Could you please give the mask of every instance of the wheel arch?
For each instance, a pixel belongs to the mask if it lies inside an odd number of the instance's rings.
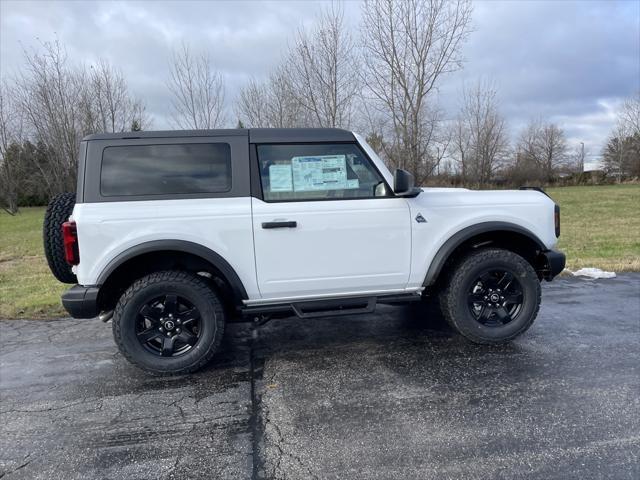
[[[498,246],[522,255],[537,271],[539,254],[548,250],[540,238],[528,229],[519,225],[507,222],[491,221],[468,226],[460,230],[453,235],[439,248],[428,269],[423,283],[423,287],[429,287],[435,284],[448,265],[452,264],[455,260],[468,251],[485,246]]]
[[[228,289],[226,293],[235,304],[241,304],[241,301],[248,298],[246,290],[240,278],[232,266],[218,253],[200,244],[182,240],[158,240],[143,243],[132,247],[120,253],[110,261],[98,276],[97,285],[101,286],[101,303],[107,310],[111,305],[105,305],[114,302],[110,299],[119,288],[117,279],[126,279],[125,283],[129,283],[141,275],[168,268],[177,268],[173,264],[180,266],[188,266],[191,271],[206,271],[225,282]]]

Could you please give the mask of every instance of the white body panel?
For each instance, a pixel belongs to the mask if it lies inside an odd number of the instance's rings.
[[[132,247],[155,240],[184,240],[205,246],[222,256],[236,271],[250,298],[259,296],[255,274],[251,217],[251,199],[243,198],[163,200],[145,201],[89,203],[75,205],[72,218],[77,224],[80,252],[80,262],[76,269],[79,285],[95,285],[101,273],[113,258]]]
[[[401,198],[378,198],[374,199],[269,203],[253,198],[253,209],[256,267],[259,288],[263,299],[272,299],[334,295],[346,292],[403,290],[408,282],[411,253],[410,213],[406,200]],[[297,221],[297,228],[262,229],[262,222]]]
[[[459,189],[424,188],[422,194],[408,201],[412,214],[412,243],[413,247],[411,271],[408,287],[414,287],[422,284],[432,260],[446,241],[458,232],[473,225],[488,222],[504,222],[522,227],[534,234],[550,249],[556,245],[554,218],[554,201],[539,192],[530,190],[524,191],[513,190],[495,191],[474,191]],[[416,223],[415,218],[419,213],[426,219],[426,223]]]
[[[506,222],[522,227],[535,235],[550,249],[555,246],[554,217],[554,202],[538,191],[471,191],[464,189],[426,188],[415,198],[385,198],[267,203],[252,197],[88,203],[76,204],[72,218],[77,224],[81,263],[74,268],[80,285],[96,285],[101,274],[114,258],[136,245],[157,240],[183,240],[205,246],[225,259],[238,275],[248,295],[248,304],[276,302],[280,300],[420,291],[428,269],[436,253],[449,238],[466,227],[485,222]],[[394,178],[380,159],[361,137],[356,135],[357,140],[391,186]],[[262,229],[262,222],[297,221],[297,228]],[[424,224],[414,220],[419,213],[427,220]]]
[[[450,237],[467,227],[484,222],[505,222],[524,228],[534,234],[549,250],[558,243],[555,235],[554,212],[555,202],[540,192],[529,190],[495,190],[475,191],[462,188],[422,188],[423,192],[416,197],[406,199],[411,211],[412,248],[410,276],[407,289],[413,289],[421,286],[431,263],[438,251]],[[361,136],[354,134],[360,144],[390,184],[393,185],[393,177],[382,161]],[[418,223],[415,219],[419,213],[425,218],[426,223]]]

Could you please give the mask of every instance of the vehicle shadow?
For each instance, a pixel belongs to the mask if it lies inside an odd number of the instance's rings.
[[[381,305],[373,314],[319,318],[310,320],[295,318],[275,319],[261,326],[252,326],[252,334],[251,347],[253,356],[263,362],[274,356],[293,355],[315,350],[355,347],[362,344],[382,346],[386,349],[396,349],[399,354],[408,346],[427,346],[431,354],[455,351],[467,355],[482,355],[488,351],[510,353],[519,350],[510,344],[493,347],[474,345],[453,331],[434,305],[423,303],[396,306]],[[232,350],[237,339],[229,338],[224,342],[224,348]]]

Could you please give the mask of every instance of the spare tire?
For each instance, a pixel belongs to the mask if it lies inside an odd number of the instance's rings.
[[[72,284],[77,283],[77,277],[72,271],[72,267],[66,261],[64,250],[62,227],[63,223],[68,221],[69,217],[72,213],[75,203],[76,193],[63,193],[53,197],[49,203],[45,214],[43,226],[43,234],[44,252],[50,269],[53,274],[60,282]]]

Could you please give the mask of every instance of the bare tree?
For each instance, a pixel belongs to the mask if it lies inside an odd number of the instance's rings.
[[[615,126],[603,150],[603,161],[605,169],[608,173],[616,175],[618,182],[622,181],[622,177],[629,176],[636,177],[640,176],[640,92],[626,100],[618,114],[618,118]]]
[[[254,79],[250,80],[240,93],[236,105],[236,112],[239,118],[249,127],[280,128],[286,128],[306,126],[307,124],[301,104],[297,101],[293,93],[289,75],[280,66],[273,70],[266,81],[261,83]]]
[[[640,132],[630,135],[625,135],[616,128],[611,135],[603,150],[603,162],[605,170],[608,174],[614,174],[619,182],[625,177],[640,177]]]
[[[628,98],[624,103],[618,117],[618,128],[620,132],[628,136],[632,136],[635,134],[640,133],[640,91]]]
[[[0,81],[0,199],[3,208],[7,213],[14,215],[18,210],[18,194],[22,179],[22,171],[20,159],[10,153],[11,146],[21,142],[22,136],[22,125],[20,112],[16,107],[15,103],[11,101],[12,94],[11,90],[5,80]]]
[[[539,174],[539,180],[547,182],[551,182],[555,174],[559,168],[566,164],[567,158],[567,145],[564,131],[555,124],[538,121],[531,121],[521,133],[518,143],[518,149],[523,157],[522,161],[529,164],[533,164],[537,167]]]
[[[267,118],[267,110],[270,104],[268,97],[268,88],[267,83],[260,83],[255,78],[251,78],[247,84],[240,91],[235,107],[236,114],[242,123],[249,127],[271,127],[270,123]]]
[[[359,89],[359,62],[354,42],[345,24],[343,11],[338,4],[333,4],[321,13],[314,28],[310,31],[303,28],[299,30],[281,73],[287,73],[287,82],[295,99],[306,112],[312,124],[321,127],[348,127],[352,121],[353,104]]]
[[[205,53],[198,56],[193,54],[187,45],[183,44],[181,48],[173,53],[168,87],[172,95],[173,121],[178,128],[189,129],[210,129],[222,127],[226,120],[224,103],[225,95],[225,85],[223,75],[214,69],[209,56]]]
[[[543,124],[539,134],[538,141],[539,163],[545,176],[545,181],[550,182],[553,180],[554,174],[559,168],[566,164],[567,158],[567,146],[564,131],[556,125],[552,123]]]
[[[31,137],[47,146],[50,153],[47,163],[39,166],[40,173],[49,195],[75,190],[79,144],[84,135],[93,133],[85,122],[85,113],[87,76],[85,70],[69,64],[65,50],[58,41],[42,43],[43,52],[25,52],[26,67],[17,80],[16,96]]]
[[[453,142],[455,154],[463,182],[471,182],[483,186],[489,182],[500,163],[507,156],[509,148],[505,122],[498,110],[496,91],[492,85],[479,81],[476,86],[463,92],[463,104],[454,126]]]
[[[579,174],[584,172],[585,164],[585,160],[588,154],[588,150],[585,149],[584,142],[579,142],[579,144],[574,146],[572,150],[566,154],[567,162],[567,170],[573,173],[577,173]]]
[[[89,83],[85,92],[86,122],[89,129],[98,132],[119,132],[131,130],[134,124],[141,129],[147,128],[150,122],[146,114],[144,104],[139,100],[134,99],[130,94],[126,81],[121,71],[114,68],[102,59],[97,65],[91,67],[89,75]]]
[[[25,132],[19,149],[13,151],[23,152],[30,165],[24,165],[30,177],[37,176],[38,182],[29,179],[29,185],[41,184],[38,197],[46,197],[58,193],[75,190],[80,141],[85,135],[98,132],[112,132],[129,130],[136,124],[140,129],[148,124],[148,119],[144,112],[144,105],[131,96],[122,74],[103,61],[89,71],[81,64],[74,64],[69,61],[66,50],[59,42],[43,42],[39,50],[24,51],[26,66],[15,80],[12,97],[16,102],[16,107],[24,120]],[[31,141],[30,145],[26,145],[25,140]]]
[[[469,181],[470,169],[471,136],[467,126],[467,123],[460,112],[453,125],[452,139],[450,147],[452,154],[454,160],[461,178],[462,183],[465,184]]]
[[[417,182],[421,182],[435,170],[440,157],[439,152],[441,145],[434,146],[438,131],[433,124],[438,121],[437,110],[429,101],[442,75],[461,68],[461,48],[468,35],[472,9],[469,0],[408,0],[397,2],[390,0],[366,0],[363,6],[363,21],[362,26],[364,70],[362,76],[368,94],[376,108],[390,119],[387,135],[391,144],[387,149],[394,158],[393,164],[412,171]]]

